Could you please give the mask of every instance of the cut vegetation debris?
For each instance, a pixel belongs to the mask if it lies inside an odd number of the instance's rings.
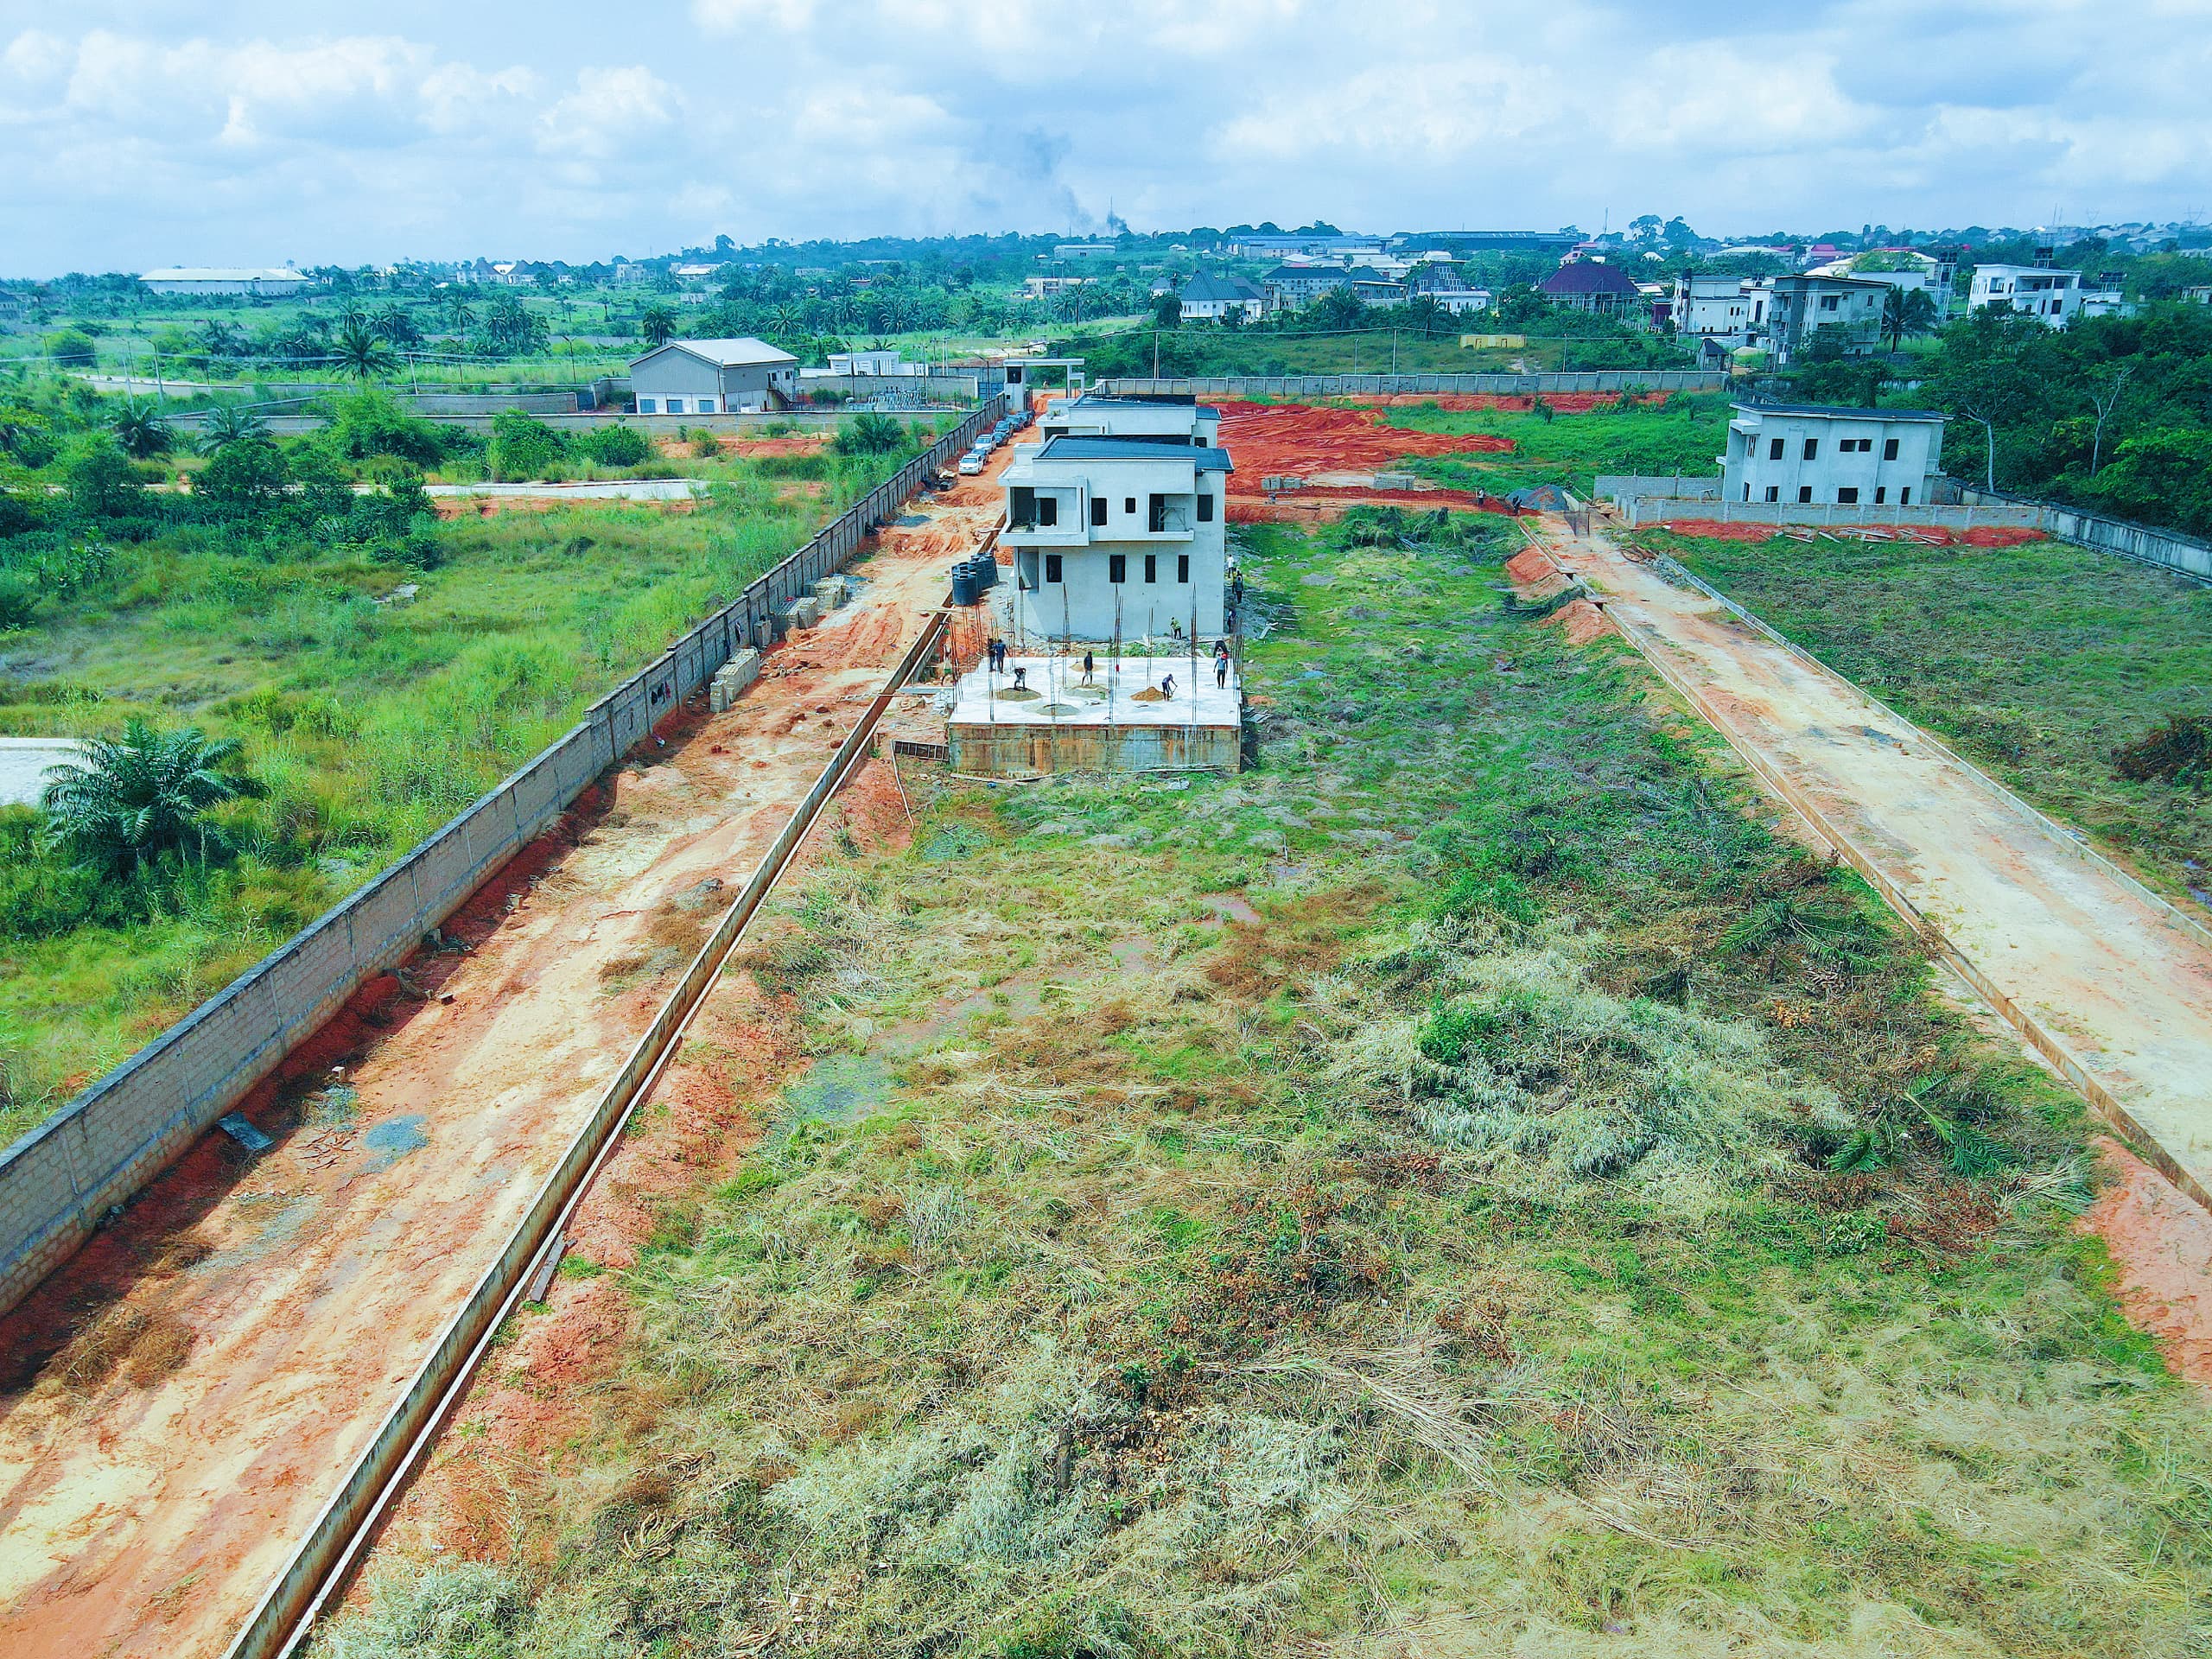
[[[1497,603],[1507,524],[1396,518],[1361,512],[1318,541],[1273,526],[1245,537],[1242,568],[1277,620],[1247,668],[1261,739],[1258,769],[1174,790],[1075,778],[1009,792],[906,775],[919,821],[911,852],[830,855],[749,950],[742,984],[825,1056],[865,1052],[873,1083],[786,1095],[733,1179],[671,1204],[632,1265],[588,1279],[572,1259],[522,1348],[620,1303],[626,1336],[558,1384],[530,1380],[531,1424],[491,1427],[525,1498],[502,1507],[506,1536],[429,1526],[416,1561],[385,1553],[366,1602],[321,1637],[346,1659],[605,1652],[1087,1656],[1366,1650],[1362,1632],[1472,1618],[1497,1650],[2177,1656],[2212,1642],[2212,1442],[2199,1399],[2118,1316],[2101,1253],[2069,1224],[2089,1196],[2077,1103],[1942,1009],[1918,950],[1865,888],[1775,833],[1708,734],[1670,715],[1618,640],[1578,647]]]

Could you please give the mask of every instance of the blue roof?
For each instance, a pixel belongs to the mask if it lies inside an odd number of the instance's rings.
[[[1149,461],[1192,460],[1198,472],[1231,472],[1234,468],[1225,448],[1147,442],[1134,439],[1072,436],[1057,436],[1047,441],[1038,452],[1038,461]]]

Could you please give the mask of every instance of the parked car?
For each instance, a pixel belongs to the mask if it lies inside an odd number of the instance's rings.
[[[986,462],[985,457],[982,453],[971,449],[962,456],[957,465],[957,472],[963,476],[970,476],[981,474],[984,469]]]

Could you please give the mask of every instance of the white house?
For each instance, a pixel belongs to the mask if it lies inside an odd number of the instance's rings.
[[[1745,403],[1735,404],[1721,462],[1723,499],[1732,502],[1800,505],[1867,506],[1927,505],[1938,468],[1944,416],[1923,410]]]
[[[1215,407],[1198,404],[1189,395],[1166,394],[1155,397],[1116,397],[1086,391],[1077,397],[1057,399],[1039,417],[1037,429],[1041,440],[1058,436],[1120,437],[1201,448],[1217,445],[1221,412]]]
[[[1676,278],[1669,313],[1678,335],[1686,340],[1710,340],[1731,348],[1748,345],[1751,332],[1754,302],[1746,280],[1737,276],[1685,275]]]
[[[1179,293],[1181,320],[1220,320],[1233,314],[1249,321],[1263,315],[1268,302],[1259,289],[1243,277],[1202,272],[1192,277]]]
[[[1495,299],[1492,291],[1486,289],[1454,287],[1428,290],[1427,295],[1446,312],[1457,315],[1475,314],[1489,309]]]
[[[2062,327],[2080,312],[2082,304],[2081,271],[2042,266],[1987,264],[1974,267],[1969,295],[1969,308],[1979,310],[1986,307],[2021,311],[2036,316],[2050,327]]]
[[[1007,519],[1000,543],[1014,551],[1016,626],[1029,635],[1088,640],[1166,639],[1194,628],[1199,638],[1218,637],[1225,624],[1225,476],[1232,468],[1224,448],[1123,437],[1058,436],[1021,450],[1003,474]]]
[[[152,292],[161,295],[232,295],[269,297],[293,295],[310,281],[304,273],[288,268],[165,268],[146,272],[138,280]]]
[[[799,390],[798,359],[759,340],[749,338],[671,340],[633,359],[629,368],[638,414],[696,415],[760,410],[785,406]]]

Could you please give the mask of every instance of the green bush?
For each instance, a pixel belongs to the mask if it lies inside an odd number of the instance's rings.
[[[103,435],[85,441],[70,460],[65,472],[66,490],[72,506],[83,517],[96,518],[124,518],[143,510],[144,488],[130,461],[110,435]]]
[[[500,481],[532,481],[548,479],[568,456],[568,447],[561,434],[543,423],[518,411],[509,410],[494,416],[489,454],[491,476]]]
[[[90,369],[97,363],[97,344],[90,336],[79,330],[70,329],[49,337],[46,342],[47,353],[59,367]]]
[[[406,413],[389,394],[370,389],[339,404],[324,436],[334,453],[348,460],[363,461],[379,456],[392,456],[422,467],[434,466],[451,447],[444,431],[436,424]]]
[[[41,596],[34,582],[26,577],[12,572],[0,572],[0,632],[27,627],[33,622]]]
[[[220,512],[251,524],[265,519],[284,499],[292,476],[287,461],[273,442],[264,438],[225,443],[194,482],[194,499]]]
[[[580,442],[588,457],[595,463],[613,467],[632,467],[645,461],[652,453],[650,441],[642,431],[626,423],[619,423],[588,432]]]

